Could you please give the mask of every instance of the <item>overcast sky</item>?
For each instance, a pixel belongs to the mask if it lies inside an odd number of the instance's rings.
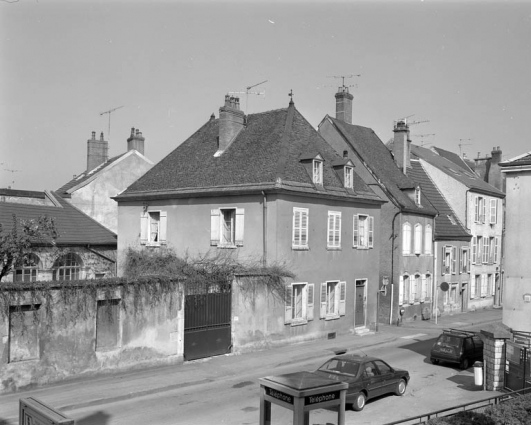
[[[335,93],[342,80],[330,76],[361,74],[345,80],[353,95],[353,123],[372,128],[384,142],[392,137],[393,120],[413,114],[412,120],[427,121],[410,127],[414,143],[441,147],[473,158],[489,154],[494,146],[500,146],[505,160],[531,150],[531,1],[294,1],[221,1],[75,0],[0,0],[0,187],[30,190],[57,189],[86,168],[86,143],[94,130],[110,141],[110,157],[125,152],[131,127],[139,128],[146,139],[145,153],[154,163],[161,160],[207,121],[213,112],[218,116],[226,93],[266,81],[250,91],[265,92],[265,96],[241,95],[242,108],[251,113],[287,107],[292,89],[296,107],[315,128],[326,114],[335,115]],[[120,107],[110,114],[100,113]]]

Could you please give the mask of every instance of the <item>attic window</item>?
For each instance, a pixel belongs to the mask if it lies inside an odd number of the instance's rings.
[[[415,190],[415,203],[420,206],[421,204],[421,191],[420,187],[416,187]]]
[[[447,216],[452,225],[456,225],[457,224],[453,216],[451,215],[449,215]]]
[[[345,188],[353,189],[353,168],[349,166],[345,166],[344,169],[344,184]]]
[[[313,162],[313,183],[316,184],[322,185],[323,183],[323,162],[320,160],[314,159]]]

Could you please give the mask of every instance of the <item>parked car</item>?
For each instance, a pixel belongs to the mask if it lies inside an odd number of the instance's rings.
[[[474,361],[483,361],[483,342],[477,333],[471,331],[467,331],[452,329],[446,329],[438,338],[431,350],[430,355],[430,359],[433,364],[438,364],[440,361],[459,364],[460,368],[464,370],[473,364]]]
[[[353,354],[343,354],[330,359],[315,371],[315,373],[324,377],[347,383],[348,385],[346,400],[346,404],[354,410],[361,411],[364,407],[367,400],[386,394],[391,393],[401,396],[405,393],[410,377],[408,371],[391,367],[388,363],[378,358]]]

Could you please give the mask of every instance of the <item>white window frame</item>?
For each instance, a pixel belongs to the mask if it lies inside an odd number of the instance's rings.
[[[449,245],[446,245],[442,247],[442,273],[440,274],[444,275],[451,274],[452,270],[452,249],[453,247]]]
[[[407,273],[400,277],[401,281],[402,289],[403,297],[402,295],[403,301],[403,303],[408,304],[410,304],[411,294],[411,280],[412,276],[407,274]]]
[[[166,244],[167,240],[167,212],[160,210],[149,210],[143,212],[141,216],[141,244],[148,246],[158,246]],[[153,220],[156,215],[158,215],[158,221],[156,227],[156,237],[153,236],[152,228]]]
[[[482,298],[487,296],[488,294],[488,283],[487,274],[482,274],[481,277],[481,290],[480,288],[481,293],[482,294],[480,294]]]
[[[295,282],[286,286],[285,311],[285,324],[290,324],[293,326],[302,325],[314,319],[314,308],[315,286],[313,283],[301,282]],[[300,314],[296,314],[299,310],[295,307],[299,298],[300,293]]]
[[[489,238],[487,237],[483,237],[482,256],[482,263],[484,264],[488,264],[489,262]]]
[[[349,166],[345,166],[344,169],[344,187],[350,189],[354,188],[353,187],[353,175],[354,171],[353,167]]]
[[[13,282],[33,282],[37,281],[40,259],[36,254],[30,253],[24,258],[23,263],[19,266],[13,269]]]
[[[427,273],[423,275],[422,280],[421,302],[425,302],[430,300],[430,296],[429,296],[432,283],[432,275],[431,273]]]
[[[421,274],[417,273],[414,276],[414,277],[413,281],[411,285],[410,300],[410,304],[418,303],[419,301],[419,294],[421,293],[422,289],[422,278]]]
[[[478,223],[485,223],[486,205],[485,198],[481,196],[476,196],[475,199],[475,222]]]
[[[327,230],[327,249],[341,249],[341,212],[335,211],[328,211]]]
[[[319,159],[313,159],[312,164],[312,179],[314,184],[323,185],[323,161]]]
[[[499,239],[500,238],[496,237],[494,239],[494,264],[498,264],[498,251]]]
[[[293,210],[292,235],[292,249],[299,250],[305,250],[309,249],[308,233],[309,225],[309,209],[307,208],[294,207]]]
[[[223,207],[211,209],[211,230],[210,245],[220,248],[234,248],[244,246],[244,216],[245,212],[244,208],[231,206],[229,207]],[[222,240],[224,220],[225,211],[234,211],[234,222],[230,225],[232,226],[231,235],[231,240],[227,242]]]
[[[456,274],[457,254],[457,248],[456,246],[452,246],[451,249],[451,274]]]
[[[433,236],[432,227],[429,223],[425,226],[424,239],[424,254],[427,255],[432,255],[432,250]]]
[[[462,246],[460,252],[459,273],[460,274],[465,273],[469,273],[470,267],[470,251],[469,247]]]
[[[322,283],[321,284],[321,291],[320,300],[321,304],[320,309],[320,315],[321,319],[330,320],[339,318],[345,315],[346,297],[346,281],[327,281]]]
[[[374,217],[369,215],[361,214],[355,214],[353,217],[353,247],[359,249],[366,249],[373,248],[374,244]]]
[[[493,198],[489,200],[490,207],[489,210],[490,212],[489,217],[489,223],[492,224],[496,224],[497,220],[497,206],[498,200],[494,198]]]
[[[419,256],[422,252],[422,243],[423,227],[420,223],[416,223],[414,227],[414,254]]]
[[[405,222],[402,227],[402,251],[403,255],[411,255],[411,248],[412,228],[410,223],[409,222]]]
[[[474,263],[479,265],[482,264],[483,246],[483,237],[481,236],[477,236],[476,239],[477,242],[476,247],[476,263]]]

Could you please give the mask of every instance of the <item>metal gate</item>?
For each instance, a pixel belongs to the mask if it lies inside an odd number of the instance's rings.
[[[232,347],[231,338],[231,298],[232,294],[230,290],[223,292],[212,292],[201,294],[185,295],[184,328],[184,360],[191,360],[225,354],[230,352]]]
[[[506,341],[505,346],[505,379],[504,388],[513,391],[520,390],[526,388],[531,388],[531,373],[530,362],[531,354],[529,348],[517,342],[510,341]]]

